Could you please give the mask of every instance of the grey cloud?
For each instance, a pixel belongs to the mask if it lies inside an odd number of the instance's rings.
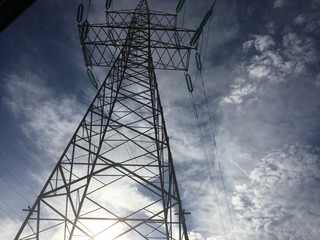
[[[287,3],[287,0],[275,0],[273,5],[275,9],[276,8],[280,8],[284,7]]]
[[[258,36],[254,41],[250,40],[243,45],[245,50],[254,45],[255,49],[260,53],[252,57],[251,63],[247,68],[249,75],[252,79],[266,79],[273,83],[277,83],[285,80],[286,77],[292,74],[299,74],[306,71],[307,65],[314,64],[317,60],[316,50],[312,39],[308,38],[303,39],[294,33],[290,32],[283,36],[283,40],[281,45],[275,48],[275,43],[271,37],[272,36]],[[273,47],[273,49],[269,48]]]
[[[294,71],[295,73],[299,73],[305,70],[307,64],[309,64],[316,63],[318,59],[317,54],[317,50],[316,50],[314,42],[312,38],[303,38],[298,36],[297,34],[290,32],[283,37],[283,44],[284,50],[283,52],[285,56],[289,58],[295,67],[294,66]]]

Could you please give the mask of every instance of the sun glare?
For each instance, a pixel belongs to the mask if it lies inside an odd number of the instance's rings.
[[[117,237],[126,230],[116,224],[112,226],[113,225],[108,226],[105,221],[93,221],[88,227],[93,234],[93,236],[92,240],[111,240],[115,239],[120,240],[129,240],[127,237],[123,236]]]

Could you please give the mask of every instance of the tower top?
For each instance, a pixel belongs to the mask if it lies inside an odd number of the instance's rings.
[[[135,10],[106,11],[106,22],[101,24],[90,23],[86,20],[79,24],[79,33],[86,66],[90,67],[94,66],[111,67],[124,46],[129,29],[138,28],[142,31],[149,30],[148,36],[145,40],[149,42],[153,63],[154,69],[177,70],[182,70],[187,71],[189,66],[190,53],[192,49],[196,49],[197,45],[192,46],[190,43],[195,30],[177,27],[177,15],[163,12],[149,10],[149,8],[147,0],[141,0]],[[138,13],[147,15],[145,23],[137,27],[132,25],[133,16]]]

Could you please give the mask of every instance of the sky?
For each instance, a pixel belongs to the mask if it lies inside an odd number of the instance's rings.
[[[194,51],[191,55],[190,72],[194,85],[193,95],[198,118],[196,117],[184,77],[184,73],[160,70],[156,73],[181,196],[184,208],[191,214],[186,217],[190,240],[250,239],[269,240],[312,240],[320,238],[320,124],[320,72],[319,68],[320,32],[320,1],[274,0],[261,1],[245,0],[236,1],[218,0],[212,17],[204,29],[198,50],[203,58],[203,71],[196,73]],[[26,215],[25,208],[32,205],[87,109],[96,92],[87,76],[77,30],[76,13],[79,1],[43,0],[35,3],[0,35],[0,190],[0,239],[13,239]],[[198,0],[196,4],[186,0],[186,6],[178,16],[178,24],[191,29],[196,29],[213,1]],[[164,1],[148,0],[150,9],[174,13],[178,1]],[[105,13],[97,0],[92,0],[90,22],[103,22]],[[113,9],[134,9],[139,0],[118,0],[113,3]],[[215,189],[209,180],[212,173]],[[208,171],[207,158],[212,171]],[[216,150],[212,133],[215,137]]]

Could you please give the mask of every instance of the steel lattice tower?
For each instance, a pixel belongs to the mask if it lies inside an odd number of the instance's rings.
[[[155,69],[187,70],[190,52],[195,47],[190,45],[191,36],[195,31],[176,27],[176,15],[150,11],[146,0],[141,0],[134,11],[108,11],[106,24],[90,24],[86,21],[79,25],[80,38],[87,67],[106,66],[111,68],[89,108],[35,202],[16,236],[14,240],[51,240],[67,240],[150,239],[188,239],[186,225],[175,173],[156,80]]]

